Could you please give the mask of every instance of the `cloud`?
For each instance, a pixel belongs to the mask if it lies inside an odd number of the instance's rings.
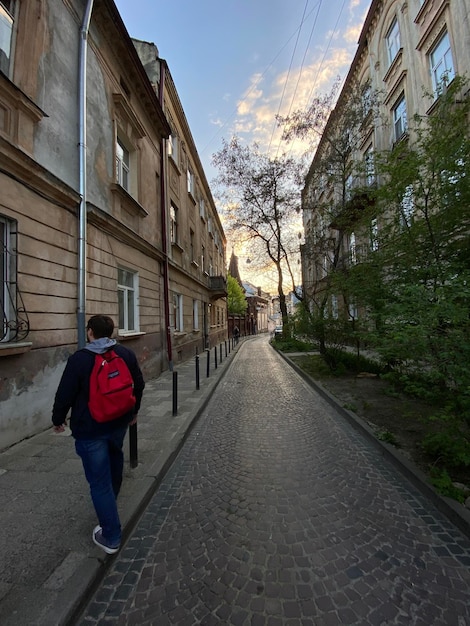
[[[278,128],[275,117],[278,113],[282,116],[286,116],[295,111],[306,107],[311,101],[314,95],[327,93],[338,75],[345,75],[349,67],[354,51],[345,47],[331,48],[326,58],[321,57],[318,51],[313,54],[310,62],[302,67],[291,68],[290,72],[285,71],[263,79],[263,88],[260,87],[262,76],[258,73],[251,76],[250,86],[237,104],[237,114],[231,129],[233,134],[249,137],[250,142],[255,141],[260,144],[261,148],[273,147],[278,150],[282,129]]]

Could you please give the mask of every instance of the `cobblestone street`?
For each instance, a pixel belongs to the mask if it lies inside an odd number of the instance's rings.
[[[464,626],[470,624],[470,542],[369,443],[291,369],[269,345],[265,336],[245,342],[129,539],[115,559],[100,586],[77,623],[83,626],[91,624],[146,625],[324,626],[343,625]]]

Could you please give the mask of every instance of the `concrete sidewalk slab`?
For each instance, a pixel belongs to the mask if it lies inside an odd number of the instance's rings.
[[[76,454],[70,431],[57,435],[51,429],[18,444],[0,453],[0,610],[0,625],[5,626],[58,626],[70,624],[83,599],[105,570],[111,558],[92,543],[91,536],[96,520],[80,459]],[[165,372],[157,379],[147,381],[138,422],[138,467],[130,469],[128,437],[125,444],[125,466],[123,486],[119,498],[119,507],[125,541],[165,472],[176,456],[191,426],[203,410],[214,390],[227,371],[241,343],[230,351],[222,344],[222,362],[218,351],[218,366],[215,370],[214,348],[210,353],[210,374],[207,378],[207,352],[199,356],[200,390],[196,390],[196,372],[195,359],[174,367],[177,374],[178,403],[176,416],[172,415],[173,372]]]

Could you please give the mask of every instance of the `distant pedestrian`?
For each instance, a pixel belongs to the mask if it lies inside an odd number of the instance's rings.
[[[240,333],[238,326],[235,326],[233,329],[233,334],[235,345],[238,344]]]
[[[56,393],[52,414],[55,433],[64,432],[67,414],[71,408],[70,426],[75,442],[76,453],[81,457],[85,475],[90,487],[90,493],[99,523],[93,531],[92,540],[109,555],[119,551],[121,539],[121,526],[116,501],[122,483],[124,458],[122,448],[128,425],[136,423],[138,413],[145,384],[136,356],[133,351],[119,344],[111,337],[114,330],[114,322],[109,316],[95,315],[90,318],[87,325],[87,335],[88,343],[86,348],[78,350],[69,357]],[[110,421],[98,422],[91,415],[88,404],[90,397],[90,378],[94,368],[96,355],[104,355],[111,349],[125,362],[132,377],[135,402],[133,409]]]

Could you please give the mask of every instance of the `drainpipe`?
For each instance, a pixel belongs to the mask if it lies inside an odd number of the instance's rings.
[[[86,196],[86,84],[87,74],[86,70],[87,58],[87,40],[94,0],[88,0],[80,32],[79,49],[79,145],[79,187],[80,199],[79,214],[78,261],[78,301],[77,314],[78,348],[83,348],[86,344],[86,265],[87,243],[87,219]]]
[[[162,246],[164,257],[163,265],[164,297],[164,313],[166,332],[167,351],[169,366],[169,370],[173,372],[172,348],[172,344],[170,322],[169,297],[169,272],[168,251],[167,232],[166,209],[166,140],[162,138],[161,155],[161,219],[162,241]],[[162,109],[164,109],[165,64],[160,58],[160,72],[159,99]]]

